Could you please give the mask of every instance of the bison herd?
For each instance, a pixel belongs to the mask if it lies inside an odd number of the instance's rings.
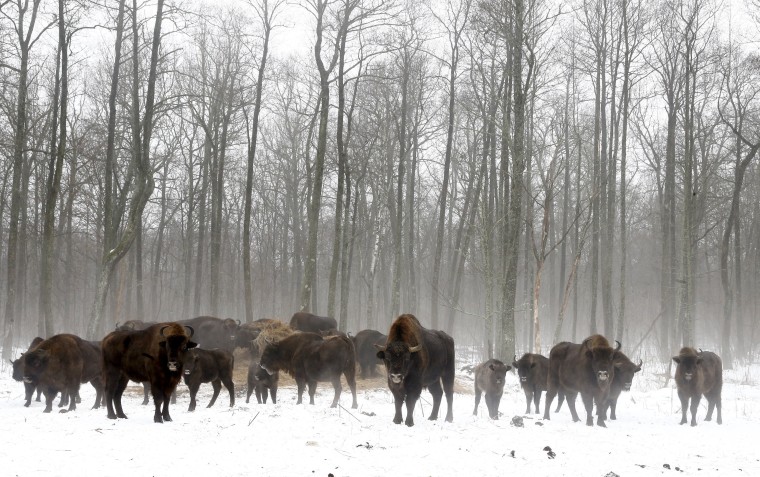
[[[246,348],[250,354],[247,382],[246,404],[254,392],[258,403],[276,402],[280,370],[296,380],[298,405],[306,388],[312,405],[318,382],[331,382],[335,393],[330,407],[337,407],[342,390],[341,375],[345,378],[352,395],[352,409],[357,407],[355,375],[358,367],[363,379],[378,376],[376,365],[383,363],[395,408],[393,423],[414,426],[413,411],[424,387],[434,398],[429,420],[436,420],[445,394],[447,423],[452,421],[455,368],[455,347],[453,338],[443,331],[424,328],[415,316],[405,313],[392,322],[387,335],[375,330],[362,330],[352,337],[337,330],[336,320],[298,311],[288,323],[268,318],[243,324],[236,320],[202,316],[187,320],[157,323],[134,320],[120,324],[99,342],[87,341],[72,334],[59,334],[46,339],[36,338],[19,358],[13,361],[13,379],[24,382],[26,406],[30,405],[35,390],[45,396],[45,413],[51,412],[54,398],[61,393],[59,407],[68,406],[67,412],[77,409],[80,384],[89,382],[97,392],[93,410],[105,405],[109,419],[125,418],[121,400],[129,380],[144,384],[146,405],[149,393],[154,398],[154,423],[172,421],[168,407],[182,378],[190,391],[189,411],[195,411],[197,393],[202,382],[213,385],[212,407],[224,385],[234,407],[235,393],[233,380],[234,348]],[[548,357],[528,352],[508,365],[494,358],[474,366],[475,415],[484,394],[489,418],[497,419],[507,371],[515,369],[526,398],[526,413],[538,413],[542,392],[546,393],[543,419],[550,420],[552,403],[557,397],[557,412],[565,400],[574,421],[580,421],[575,404],[579,394],[586,412],[586,425],[593,426],[595,405],[597,426],[605,427],[608,416],[615,421],[617,400],[623,391],[630,391],[634,375],[643,369],[624,354],[618,341],[614,346],[602,335],[592,335],[580,343],[560,342],[551,349]],[[715,353],[684,347],[672,358],[676,366],[675,379],[682,412],[681,424],[687,423],[687,411],[691,410],[691,425],[696,426],[696,414],[702,395],[708,400],[707,422],[717,409],[717,423],[721,425],[722,362]],[[406,419],[401,415],[406,404]]]

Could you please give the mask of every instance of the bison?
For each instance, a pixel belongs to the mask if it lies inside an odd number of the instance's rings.
[[[489,414],[490,419],[498,420],[498,409],[503,392],[506,373],[512,368],[501,361],[494,359],[490,359],[476,366],[475,371],[474,389],[475,393],[475,407],[472,415],[477,415],[477,411],[481,398],[481,394],[485,392],[485,399]]]
[[[103,372],[105,383],[105,395],[109,419],[127,418],[122,409],[121,398],[129,380],[140,382],[149,381],[155,407],[154,422],[159,423],[171,420],[169,409],[170,397],[182,377],[183,365],[187,350],[198,345],[190,340],[193,334],[193,328],[174,322],[155,324],[143,330],[110,332],[102,341]]]
[[[603,403],[607,400],[615,371],[615,352],[619,350],[620,342],[614,350],[610,345],[606,338],[600,335],[593,335],[585,340],[580,344],[562,342],[554,346],[551,350],[549,358],[549,370],[545,405],[544,420],[550,419],[550,406],[555,396],[561,392],[566,396],[573,420],[576,422],[580,420],[575,408],[575,400],[579,392],[587,412],[586,425],[593,426],[593,402]],[[597,426],[606,427],[604,413],[598,413]]]
[[[685,424],[687,420],[687,410],[691,398],[690,408],[691,412],[691,426],[696,426],[696,413],[703,394],[708,402],[708,410],[704,421],[711,421],[713,410],[717,408],[717,423],[722,424],[721,406],[722,378],[722,362],[720,357],[713,352],[705,351],[697,351],[690,347],[685,347],[680,350],[678,355],[672,358],[677,365],[675,375],[675,380],[679,398],[681,402],[682,418],[680,424]]]
[[[260,366],[272,375],[279,370],[284,370],[294,378],[297,384],[298,396],[297,404],[302,403],[302,396],[305,386],[308,385],[310,404],[314,404],[314,395],[318,381],[330,381],[333,385],[335,393],[331,408],[337,406],[342,389],[340,375],[344,375],[352,393],[352,408],[357,408],[355,373],[355,359],[353,345],[349,338],[342,336],[337,336],[324,338],[318,334],[309,332],[292,334],[278,342],[270,342],[264,349],[261,356]]]
[[[534,406],[535,414],[539,414],[539,406],[542,392],[546,390],[549,365],[549,359],[542,355],[531,353],[526,353],[518,360],[515,358],[512,365],[517,371],[520,380],[520,384],[524,392],[526,399],[526,415],[531,413],[530,405],[532,399]]]
[[[240,324],[240,320],[226,319],[222,319],[210,316],[200,316],[190,319],[177,321],[180,325],[189,326],[194,330],[193,341],[201,348],[208,349],[219,348],[234,351],[236,340],[236,335]]]
[[[624,391],[630,391],[635,373],[641,371],[643,362],[640,360],[639,364],[633,363],[626,355],[619,351],[615,352],[615,373],[612,381],[608,398],[605,404],[601,409],[606,419],[606,411],[608,407],[610,411],[610,419],[616,420],[616,407],[619,396]],[[600,411],[598,404],[598,411]]]
[[[77,336],[70,334],[58,334],[42,342],[34,349],[25,353],[23,358],[24,382],[34,383],[41,388],[46,400],[46,406],[43,412],[48,413],[52,411],[52,401],[58,392],[65,393],[69,399],[68,411],[76,410],[78,392],[81,383],[91,382],[96,391],[96,401],[93,408],[99,407],[102,391],[100,359],[95,345]]]
[[[361,374],[362,378],[369,378],[377,376],[376,366],[379,362],[375,345],[384,345],[387,340],[387,336],[376,330],[367,329],[359,331],[356,335],[352,337],[354,344],[357,362],[361,369]]]
[[[19,382],[24,382],[25,392],[25,407],[29,407],[36,388],[37,392],[36,401],[40,402],[40,397],[42,390],[38,387],[36,382],[27,382],[23,380],[24,376],[24,353],[15,360],[10,360],[12,367],[12,375],[13,379]],[[34,350],[38,345],[44,341],[44,339],[40,337],[35,337],[30,344],[27,350],[27,352]]]
[[[317,333],[334,329],[337,329],[337,323],[334,318],[317,316],[307,312],[297,312],[293,314],[289,323],[290,327],[294,330]]]
[[[188,350],[184,364],[183,376],[185,384],[189,387],[191,400],[188,411],[193,412],[196,406],[196,396],[201,383],[211,382],[213,387],[213,395],[207,407],[213,406],[220,392],[223,383],[230,395],[230,408],[234,405],[235,397],[232,377],[234,364],[234,356],[230,351],[218,349],[209,350],[197,348]]]
[[[394,423],[400,424],[402,420],[402,404],[406,401],[407,413],[405,425],[414,426],[413,415],[414,407],[419,398],[423,387],[427,387],[433,397],[433,406],[429,417],[430,421],[437,419],[442,396],[445,392],[447,403],[447,412],[445,420],[449,422],[453,421],[453,389],[455,373],[455,359],[454,340],[445,332],[437,330],[429,330],[423,327],[414,315],[402,314],[391,325],[385,345],[376,345],[378,358],[384,361],[388,378],[388,385],[394,397],[395,409]]]
[[[279,370],[270,375],[265,369],[260,366],[258,359],[252,359],[250,362],[247,377],[247,388],[246,403],[248,403],[251,395],[254,391],[258,404],[262,403],[266,404],[269,392],[273,404],[276,404],[276,400],[279,378]]]

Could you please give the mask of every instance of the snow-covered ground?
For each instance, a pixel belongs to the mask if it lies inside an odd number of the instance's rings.
[[[128,420],[108,420],[104,409],[90,410],[95,394],[89,383],[82,386],[82,402],[74,413],[43,413],[44,403],[33,402],[25,409],[23,384],[13,381],[7,363],[0,374],[0,475],[5,476],[141,476],[190,475],[213,476],[497,476],[508,475],[541,476],[647,476],[651,475],[760,476],[760,454],[756,450],[760,436],[760,366],[724,372],[723,425],[703,421],[706,406],[703,399],[696,427],[680,426],[680,406],[672,381],[664,388],[664,368],[646,364],[635,380],[632,392],[621,395],[617,421],[609,421],[606,430],[572,422],[566,406],[548,422],[523,412],[526,404],[516,376],[510,370],[498,421],[489,420],[484,400],[475,417],[471,375],[461,372],[454,400],[454,423],[426,420],[432,401],[426,390],[415,412],[415,427],[392,424],[394,409],[391,395],[380,379],[368,385],[360,380],[359,409],[350,409],[350,394],[346,386],[338,409],[329,409],[333,391],[329,383],[319,383],[315,405],[296,405],[295,387],[280,386],[277,405],[245,403],[245,381],[236,380],[236,405],[231,409],[224,387],[214,407],[206,409],[212,386],[202,384],[197,411],[188,413],[189,396],[185,384],[180,384],[177,404],[171,407],[172,423],[154,424],[152,406],[142,407],[141,388],[131,385],[123,401]],[[513,416],[524,416],[522,428],[511,424]]]

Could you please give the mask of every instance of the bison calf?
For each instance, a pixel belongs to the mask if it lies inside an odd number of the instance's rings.
[[[234,358],[231,352],[223,349],[208,349],[195,348],[188,350],[184,365],[183,379],[190,391],[191,402],[187,411],[194,412],[196,405],[196,396],[201,383],[211,383],[213,387],[213,395],[207,407],[213,406],[220,392],[223,383],[229,392],[230,398],[230,408],[234,405],[235,397],[232,376],[234,364]]]
[[[672,358],[677,365],[675,376],[675,380],[682,409],[682,419],[680,424],[685,424],[687,420],[687,410],[691,398],[690,408],[691,412],[691,426],[696,426],[696,414],[702,394],[708,400],[708,410],[704,421],[710,421],[714,410],[717,406],[717,423],[722,425],[721,404],[722,378],[722,361],[715,353],[704,351],[697,352],[694,348],[685,347],[680,350],[678,355]]]
[[[247,390],[246,403],[248,403],[252,393],[255,392],[256,398],[259,404],[263,403],[266,404],[268,392],[271,394],[272,403],[276,405],[276,397],[279,379],[279,370],[270,375],[267,371],[262,368],[258,360],[251,360],[248,371],[247,380]]]
[[[512,365],[517,371],[521,386],[524,392],[526,399],[526,415],[531,412],[530,405],[533,400],[536,415],[539,413],[539,406],[542,392],[546,391],[549,366],[549,359],[542,355],[530,353],[525,353],[518,361],[516,358]]]
[[[475,369],[475,380],[474,384],[475,396],[475,407],[472,415],[477,415],[477,411],[481,398],[481,394],[485,392],[485,399],[489,414],[490,419],[498,420],[498,409],[503,392],[506,372],[512,368],[495,359],[490,359],[478,365]]]

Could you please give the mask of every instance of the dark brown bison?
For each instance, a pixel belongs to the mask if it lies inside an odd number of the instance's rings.
[[[153,321],[129,320],[121,324],[118,321],[116,324],[115,331],[125,331],[142,330],[157,323]],[[150,391],[150,382],[143,382],[143,400],[142,405],[148,405],[149,401]]]
[[[539,405],[542,392],[547,390],[547,380],[549,364],[549,359],[542,355],[531,353],[525,353],[519,360],[515,359],[512,364],[517,373],[526,398],[526,415],[531,413],[530,407],[531,401],[533,401],[535,413],[539,414]]]
[[[477,415],[477,411],[481,398],[481,394],[485,392],[485,399],[490,418],[498,421],[498,409],[504,388],[506,373],[512,368],[501,361],[494,359],[490,359],[478,365],[475,369],[474,389],[475,393],[475,407],[472,415]]]
[[[191,400],[187,411],[194,411],[196,406],[196,396],[201,384],[211,382],[213,389],[213,395],[207,407],[213,406],[220,392],[223,383],[230,395],[230,408],[234,405],[235,397],[232,377],[234,364],[234,356],[230,351],[219,349],[209,350],[198,348],[188,350],[184,363],[183,377],[185,383],[189,388]]]
[[[25,391],[25,407],[29,407],[35,390],[37,391],[36,401],[39,402],[42,390],[38,387],[36,382],[28,382],[24,381],[24,352],[15,360],[10,360],[12,367],[12,376],[14,380],[24,383]],[[44,341],[44,339],[40,337],[35,337],[30,344],[26,352],[31,351]]]
[[[377,356],[377,350],[374,345],[384,345],[387,340],[387,336],[376,330],[368,329],[359,331],[356,335],[352,337],[354,344],[356,355],[356,359],[361,369],[361,374],[362,378],[369,378],[377,376],[376,366],[380,361]]]
[[[109,419],[127,418],[122,409],[121,398],[129,380],[140,382],[149,381],[155,406],[154,422],[160,423],[171,420],[169,409],[170,396],[182,378],[183,363],[188,349],[198,345],[190,340],[193,334],[193,329],[174,322],[154,324],[143,330],[125,331],[113,331],[101,341],[106,401]]]
[[[190,327],[194,330],[193,341],[196,342],[198,347],[206,349],[212,349],[216,348],[234,351],[236,340],[236,335],[240,324],[240,320],[226,319],[222,319],[210,316],[200,316],[190,319],[177,321],[179,324]]]
[[[342,336],[337,336],[324,338],[318,334],[309,332],[292,334],[278,342],[272,342],[265,347],[261,356],[260,365],[271,375],[280,370],[284,370],[294,378],[297,384],[298,396],[297,404],[302,403],[302,396],[305,386],[308,385],[310,404],[314,404],[314,396],[318,381],[330,381],[333,385],[335,393],[331,407],[337,407],[342,388],[340,376],[344,375],[352,393],[352,408],[357,408],[355,373],[355,359],[353,345],[349,338]]]
[[[395,410],[394,423],[400,424],[402,420],[402,405],[406,401],[407,413],[405,425],[414,426],[413,415],[414,407],[419,398],[423,387],[427,387],[433,397],[433,406],[429,417],[430,421],[437,419],[442,396],[445,392],[447,403],[447,412],[445,420],[450,423],[453,419],[453,389],[455,373],[455,359],[454,340],[443,331],[425,329],[412,314],[402,314],[391,325],[385,345],[376,345],[378,358],[382,359],[386,367],[389,388],[394,396]]]
[[[276,371],[270,375],[266,370],[261,367],[258,359],[252,359],[250,362],[247,377],[247,388],[246,403],[249,403],[250,396],[254,391],[258,404],[262,403],[266,404],[269,392],[273,404],[276,404],[276,400],[279,378],[279,371]]]
[[[604,406],[600,410],[597,403],[598,410],[604,413],[606,419],[606,412],[609,407],[610,419],[616,420],[616,407],[619,396],[624,391],[628,392],[631,388],[633,379],[636,373],[641,371],[643,362],[640,360],[639,364],[633,363],[626,355],[619,351],[615,352],[615,371],[608,398]]]
[[[612,348],[606,338],[600,335],[593,335],[585,340],[580,344],[562,342],[554,346],[550,353],[544,419],[550,419],[550,407],[553,400],[558,393],[564,393],[574,421],[580,420],[575,408],[575,400],[579,392],[587,412],[587,425],[593,426],[593,403],[606,403],[615,371],[615,352],[621,347],[619,342],[616,349]],[[598,413],[597,426],[606,427],[604,413]]]
[[[675,375],[675,380],[682,409],[682,418],[680,424],[685,424],[687,420],[687,410],[690,406],[691,414],[691,426],[696,426],[696,413],[703,394],[708,402],[708,410],[704,421],[711,421],[713,410],[717,408],[717,423],[722,425],[721,403],[722,381],[722,362],[719,356],[712,352],[706,351],[697,351],[690,347],[685,347],[680,350],[678,355],[672,358],[677,364]]]
[[[294,330],[317,333],[333,329],[337,329],[337,323],[335,318],[318,316],[307,312],[297,312],[293,314],[289,323],[290,327]]]
[[[25,382],[34,383],[41,388],[46,400],[45,414],[52,411],[52,401],[58,392],[66,393],[69,398],[68,412],[76,409],[77,397],[81,383],[91,382],[96,391],[96,401],[93,408],[98,408],[102,394],[101,369],[97,346],[72,334],[59,334],[41,342],[36,348],[25,353],[23,363]]]

